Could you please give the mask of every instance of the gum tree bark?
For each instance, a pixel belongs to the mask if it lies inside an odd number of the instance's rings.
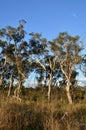
[[[51,42],[49,42],[51,46],[51,49],[55,56],[55,57],[57,60],[60,66],[60,68],[62,72],[66,82],[66,88],[65,86],[66,92],[66,93],[68,100],[69,103],[72,104],[72,99],[70,91],[71,80],[73,71],[74,71],[75,66],[79,63],[80,63],[80,59],[81,59],[80,53],[82,49],[82,46],[80,45],[79,36],[70,36],[67,32],[64,32],[60,33],[58,37]]]

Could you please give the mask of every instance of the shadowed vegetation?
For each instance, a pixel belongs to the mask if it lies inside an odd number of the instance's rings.
[[[46,99],[47,94],[47,90],[44,90],[44,92],[39,88],[34,89],[30,88],[32,89],[24,89],[23,92],[24,95],[21,95],[22,99],[22,101],[20,102],[11,97],[10,98],[6,98],[5,94],[8,92],[5,89],[4,92],[0,91],[0,98],[1,96],[0,105],[0,129],[7,130],[83,130],[81,129],[85,130],[86,128],[86,106],[85,101],[86,103],[85,95],[82,94],[84,93],[78,90],[77,89],[76,94],[74,93],[75,97],[74,101],[76,102],[71,105],[67,103],[67,98],[64,91],[63,93],[61,89],[59,89],[55,88],[52,92],[51,99],[51,103],[47,103],[47,97]],[[82,100],[82,95],[83,95],[83,99]]]

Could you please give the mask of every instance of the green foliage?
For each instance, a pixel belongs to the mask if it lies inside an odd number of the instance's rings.
[[[38,88],[40,85],[43,91],[44,87],[48,92],[48,86],[52,87],[51,91],[53,92],[53,87],[58,87],[57,83],[61,78],[61,81],[59,82],[60,86],[59,87],[63,87],[67,85],[67,82],[69,78],[70,84],[70,90],[72,97],[73,95],[73,89],[74,89],[76,84],[77,84],[76,78],[77,74],[77,70],[75,70],[75,68],[78,64],[82,64],[82,68],[85,73],[85,66],[86,58],[85,60],[85,55],[81,57],[80,53],[82,49],[80,45],[80,37],[78,36],[72,36],[67,33],[68,32],[63,32],[59,33],[58,37],[57,37],[51,41],[48,41],[47,38],[43,38],[41,34],[32,32],[33,33],[29,33],[29,40],[26,40],[26,32],[24,28],[26,21],[22,19],[17,27],[8,26],[4,28],[0,29],[0,50],[1,48],[0,55],[0,86],[4,88],[6,87],[10,89],[9,90],[10,92],[12,87],[14,91],[15,89],[14,93],[18,93],[15,95],[19,97],[20,90],[24,84],[26,79],[28,79],[32,72],[36,75],[35,78],[38,82],[39,83]],[[36,101],[41,100],[42,96],[40,90],[38,93],[32,93],[32,98],[30,97],[27,98],[31,100],[33,99],[33,101],[36,100]],[[66,92],[62,90],[62,93],[60,90],[61,95],[59,96],[63,101],[63,97],[62,94],[63,92],[65,93]],[[65,99],[64,101],[67,101],[66,96],[67,95],[63,94]]]

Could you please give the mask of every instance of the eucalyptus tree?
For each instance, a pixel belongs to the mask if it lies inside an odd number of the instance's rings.
[[[9,76],[10,83],[9,94],[7,95],[10,95],[10,90],[12,83],[13,79],[16,79],[18,83],[18,85],[15,90],[14,93],[15,97],[19,97],[20,92],[22,84],[27,77],[28,75],[29,70],[28,63],[29,63],[28,60],[28,43],[24,40],[25,36],[26,33],[24,29],[24,25],[25,21],[23,20],[19,23],[18,27],[14,28],[15,27],[7,26],[7,27],[0,30],[1,43],[0,48],[1,46],[1,55],[2,53],[4,60],[5,58],[5,66],[9,69],[7,70],[6,71],[8,78]]]
[[[60,66],[60,68],[65,77],[66,85],[66,92],[69,103],[72,104],[72,99],[70,91],[71,81],[71,77],[76,65],[80,62],[80,52],[82,49],[82,47],[80,45],[79,36],[70,36],[68,33],[64,32],[62,33],[60,33],[58,37],[51,42],[50,43],[51,47],[51,51],[54,53],[55,57],[57,60]]]
[[[51,91],[54,84],[53,84],[55,81],[56,80],[61,76],[61,73],[58,63],[55,58],[52,54],[50,55],[49,53],[45,58],[45,66],[44,66],[46,71],[46,75],[48,83],[48,100],[50,103],[51,97]]]
[[[50,102],[51,95],[51,91],[52,83],[53,78],[55,78],[55,74],[59,72],[57,72],[58,70],[57,66],[59,66],[55,64],[57,64],[57,62],[55,58],[50,51],[49,45],[48,41],[44,38],[42,38],[40,34],[36,33],[36,34],[34,33],[29,34],[33,37],[30,39],[29,47],[30,45],[29,49],[30,47],[31,58],[33,59],[34,63],[35,66],[36,64],[36,72],[40,74],[41,77],[39,78],[43,81],[45,80],[47,82],[48,86],[48,101]]]
[[[32,67],[32,72],[33,70],[35,74],[36,72],[36,78],[38,82],[38,85],[42,85],[42,82],[46,76],[46,72],[45,68],[43,64],[45,64],[45,60],[44,59],[45,55],[49,54],[48,53],[48,50],[46,49],[47,45],[47,43],[46,45],[47,41],[46,38],[42,38],[41,34],[37,33],[30,33],[31,39],[30,37],[29,44],[29,51]]]

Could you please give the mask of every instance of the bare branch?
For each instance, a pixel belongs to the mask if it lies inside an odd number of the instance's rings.
[[[43,63],[41,63],[37,58],[37,64],[38,62],[45,71],[46,69],[46,68]]]
[[[65,71],[64,71],[62,63],[60,63],[60,66],[62,71],[66,78],[67,80],[68,78],[68,77]]]
[[[19,70],[18,70],[21,75],[25,78],[27,77]]]

